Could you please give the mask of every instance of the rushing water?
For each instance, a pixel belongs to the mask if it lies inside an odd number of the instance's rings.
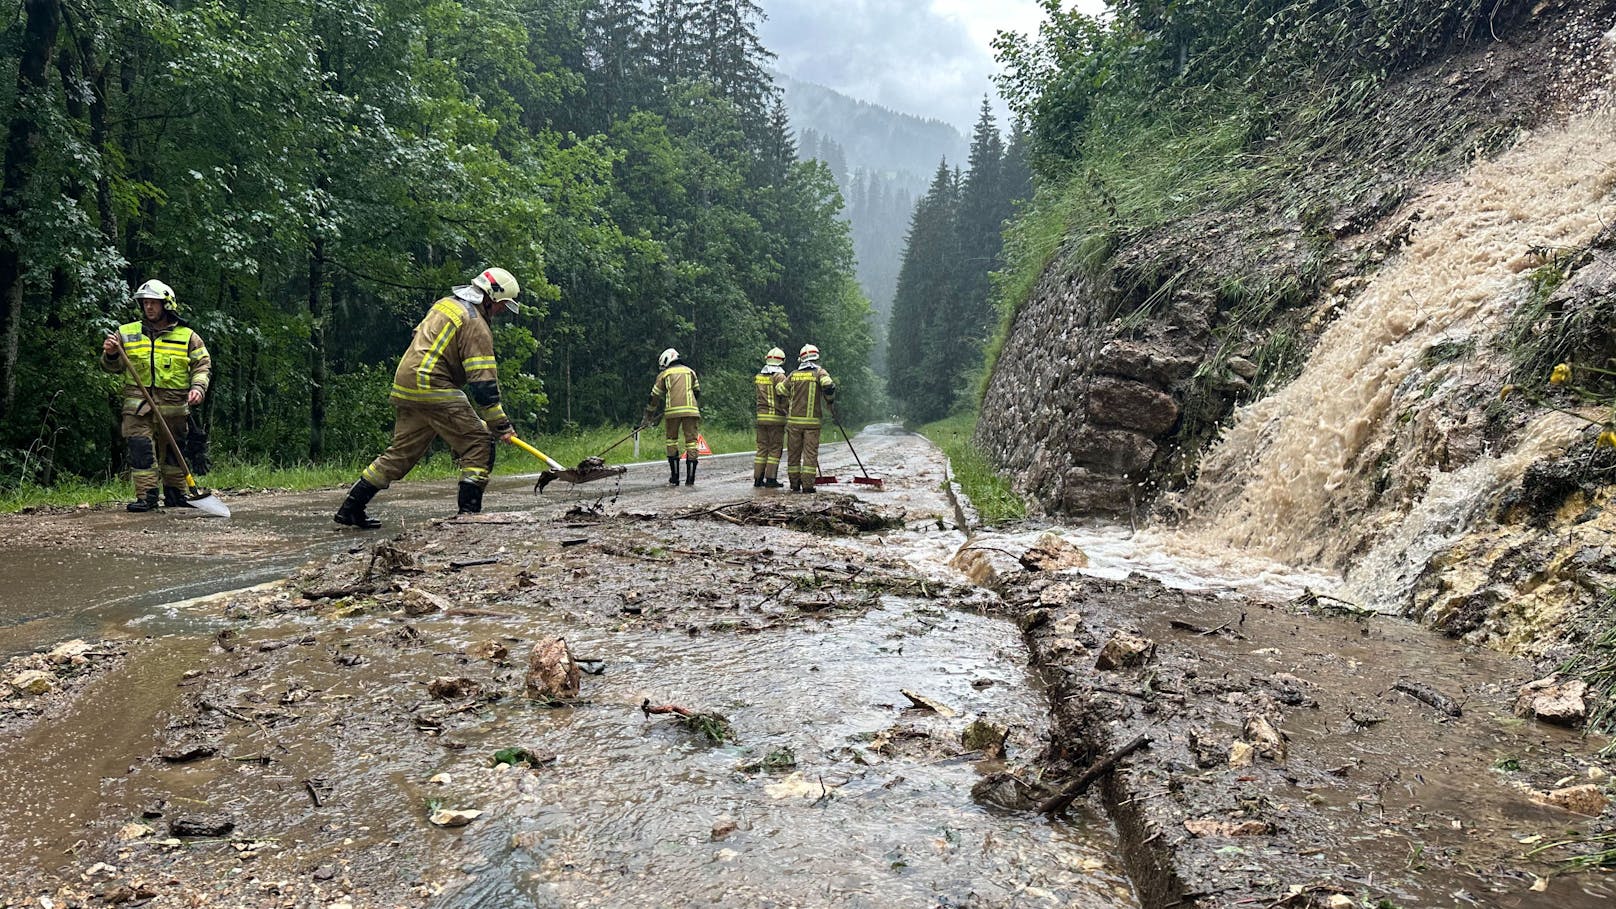
[[[1206,455],[1192,499],[1194,531],[1210,542],[1249,550],[1292,564],[1340,565],[1364,538],[1359,531],[1374,474],[1372,466],[1406,401],[1402,390],[1432,345],[1449,342],[1489,343],[1527,288],[1526,272],[1538,265],[1537,249],[1579,249],[1616,215],[1609,193],[1616,182],[1616,113],[1608,108],[1576,119],[1566,127],[1528,136],[1498,159],[1478,164],[1458,179],[1432,188],[1407,206],[1403,216],[1416,219],[1411,242],[1385,266],[1327,329],[1297,380],[1241,411],[1225,437]]]

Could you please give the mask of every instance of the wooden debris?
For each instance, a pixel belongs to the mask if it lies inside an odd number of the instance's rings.
[[[1140,734],[1133,740],[1093,764],[1074,781],[1066,786],[1060,793],[1044,802],[1039,808],[1039,812],[1049,815],[1061,813],[1096,780],[1115,767],[1118,761],[1137,750],[1148,746],[1150,742],[1148,735]]]
[[[1462,715],[1462,708],[1457,702],[1428,685],[1408,680],[1399,680],[1393,687],[1440,711],[1450,717],[1457,718]]]
[[[946,718],[952,718],[958,713],[946,705],[933,699],[907,689],[901,689],[900,693],[912,703],[916,708],[931,710]]]

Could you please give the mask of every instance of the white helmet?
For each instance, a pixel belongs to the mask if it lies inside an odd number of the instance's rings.
[[[765,365],[778,366],[784,362],[785,356],[784,351],[777,347],[769,349],[765,356]]]
[[[138,287],[134,293],[134,297],[137,301],[145,299],[156,299],[164,301],[164,307],[172,313],[178,314],[179,307],[175,299],[175,295],[171,287],[162,281],[151,278]]]
[[[471,281],[472,285],[490,295],[493,300],[505,302],[513,313],[520,313],[520,305],[515,301],[521,289],[517,280],[508,270],[496,267],[491,267],[484,270]]]
[[[819,358],[820,354],[819,350],[814,344],[806,344],[799,350],[799,360],[804,362],[815,361]]]
[[[658,364],[660,368],[666,369],[674,362],[680,358],[678,351],[673,348],[668,348],[661,353],[658,358]]]

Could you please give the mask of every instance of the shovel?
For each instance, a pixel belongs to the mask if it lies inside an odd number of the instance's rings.
[[[227,506],[208,491],[198,486],[168,423],[163,417],[149,390],[142,384],[121,344],[121,339],[117,339],[120,359],[126,372],[134,382],[152,413],[172,453],[185,473],[186,499],[189,505],[207,514],[229,519],[231,513]]]
[[[603,458],[598,456],[585,459],[576,469],[564,467],[546,454],[517,437],[511,436],[508,441],[522,450],[546,463],[549,469],[541,472],[535,484],[535,492],[541,492],[549,483],[559,479],[575,484],[616,476],[626,473],[627,467],[605,468]]]

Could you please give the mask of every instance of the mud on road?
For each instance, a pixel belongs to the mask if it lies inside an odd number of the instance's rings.
[[[1554,863],[1576,850],[1536,851],[1562,838],[1585,844],[1609,823],[1536,803],[1535,793],[1605,774],[1594,740],[1510,715],[1509,700],[1532,670],[1384,618],[1326,615],[1269,597],[1193,592],[1041,558],[1039,533],[977,535],[948,567],[962,543],[936,449],[895,433],[859,445],[887,476],[887,490],[805,497],[751,491],[742,465],[711,464],[695,489],[620,488],[465,518],[423,520],[377,535],[323,533],[323,554],[281,582],[171,607],[161,635],[140,621],[88,643],[15,656],[4,678],[28,668],[54,679],[54,691],[0,698],[0,750],[11,822],[0,827],[0,905],[465,906],[1557,906],[1603,905],[1605,881]],[[559,638],[583,672],[577,698],[532,697],[528,656]],[[1150,740],[1052,818],[1037,810],[1090,766],[1143,734]],[[1396,689],[1406,679],[1452,694],[1463,707],[1455,718]],[[289,496],[292,511],[323,517],[328,503]],[[694,723],[647,707],[677,708],[722,722]],[[1143,643],[1106,654],[1115,638]]]
[[[1061,823],[981,805],[972,788],[995,773],[1027,774],[1049,747],[1047,709],[1013,624],[990,613],[997,599],[939,564],[964,538],[951,524],[939,454],[909,440],[883,492],[807,497],[757,492],[712,468],[710,486],[575,501],[417,524],[401,534],[345,537],[351,545],[296,572],[286,583],[186,604],[180,633],[117,639],[128,653],[119,664],[59,672],[64,688],[44,711],[14,717],[3,748],[17,822],[0,831],[0,903],[292,906],[1129,905],[1134,902],[1104,816],[1085,808]],[[561,637],[583,671],[579,697],[556,702],[527,696],[525,669],[534,646]],[[646,704],[722,715],[728,732],[713,738]],[[433,824],[441,811],[463,812],[464,827]]]

